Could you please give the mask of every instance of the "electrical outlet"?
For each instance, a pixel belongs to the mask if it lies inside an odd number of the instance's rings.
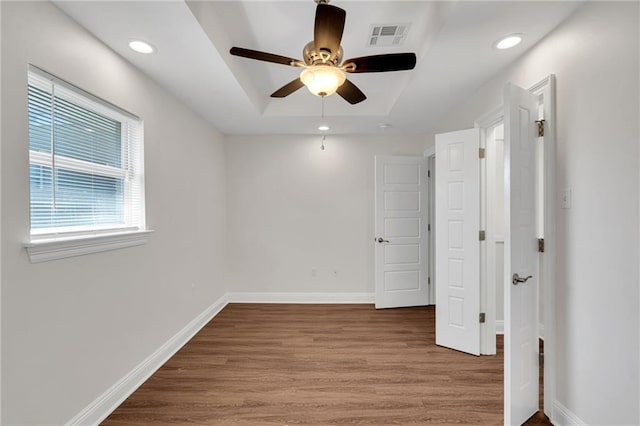
[[[338,274],[338,271],[337,270],[333,270],[332,273],[333,277],[336,278],[337,278]]]
[[[312,277],[316,277],[317,275],[317,268],[313,267],[315,268],[311,268],[311,275]]]

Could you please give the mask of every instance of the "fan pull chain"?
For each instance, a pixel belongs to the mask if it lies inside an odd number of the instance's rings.
[[[324,125],[324,102],[325,96],[321,96],[321,124]],[[323,151],[325,150],[324,142],[326,138],[326,135],[323,134],[322,137],[320,150]]]

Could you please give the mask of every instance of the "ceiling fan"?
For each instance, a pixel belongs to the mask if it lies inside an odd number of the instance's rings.
[[[343,50],[340,44],[342,38],[346,16],[345,10],[328,4],[328,0],[315,0],[317,4],[314,29],[314,40],[306,44],[303,50],[304,61],[296,59],[259,51],[237,47],[230,48],[230,54],[237,56],[295,67],[305,68],[301,73],[299,77],[272,93],[270,97],[283,98],[306,86],[314,94],[321,97],[328,96],[336,92],[349,103],[354,104],[364,101],[366,97],[360,89],[346,78],[345,73],[364,73],[409,70],[414,69],[416,62],[416,55],[412,53],[398,53],[367,56],[348,59],[342,62]]]

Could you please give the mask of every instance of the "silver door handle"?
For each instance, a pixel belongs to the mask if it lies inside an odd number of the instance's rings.
[[[531,278],[533,277],[530,275],[525,278],[521,278],[517,273],[514,273],[512,277],[512,283],[513,285],[517,285],[525,282]]]
[[[387,242],[388,244],[389,240],[384,239],[381,237],[380,237],[375,240],[379,243],[380,243]]]

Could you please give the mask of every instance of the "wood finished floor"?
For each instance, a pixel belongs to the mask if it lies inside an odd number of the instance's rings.
[[[372,305],[308,305],[230,304],[212,321],[107,418],[102,425],[161,425],[190,424],[213,425],[353,425],[470,424],[495,425],[503,423],[502,347],[497,356],[475,357],[435,345],[435,312],[433,307],[375,310]],[[542,414],[531,419],[527,424],[550,424]]]

